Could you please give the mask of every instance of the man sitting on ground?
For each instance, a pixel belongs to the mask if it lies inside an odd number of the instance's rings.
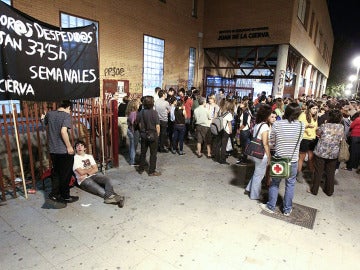
[[[124,197],[119,195],[114,192],[113,186],[110,179],[106,176],[98,173],[98,167],[92,155],[86,153],[86,144],[82,141],[78,141],[75,145],[76,153],[74,159],[73,170],[76,176],[79,185],[81,189],[99,196],[104,198],[104,203],[109,204],[118,204],[122,207],[124,203]]]

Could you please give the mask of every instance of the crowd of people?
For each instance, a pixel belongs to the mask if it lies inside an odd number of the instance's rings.
[[[196,147],[192,153],[199,158],[205,157],[221,164],[228,165],[227,157],[233,155],[237,158],[236,165],[245,166],[255,163],[255,170],[244,191],[253,200],[263,201],[262,186],[268,187],[269,196],[267,204],[260,204],[264,210],[273,213],[276,203],[281,178],[272,178],[268,175],[271,156],[291,157],[291,176],[286,180],[283,208],[284,215],[291,215],[295,182],[309,184],[308,192],[316,195],[324,177],[324,192],[330,197],[334,192],[334,177],[339,169],[359,172],[360,144],[360,101],[334,98],[324,95],[320,98],[303,95],[296,99],[288,98],[275,98],[263,92],[254,99],[250,96],[239,97],[232,95],[226,95],[224,90],[220,89],[218,93],[202,97],[196,88],[186,91],[182,88],[176,91],[172,87],[167,91],[156,87],[154,96],[148,96],[131,101],[138,104],[127,110],[129,142],[130,165],[138,167],[138,172],[143,173],[146,167],[146,152],[150,147],[149,176],[157,176],[162,174],[156,168],[157,153],[177,154],[181,156],[185,154],[183,144],[189,140],[196,140]],[[264,144],[265,154],[262,159],[245,155],[244,150],[255,135]],[[346,140],[350,147],[350,158],[341,169],[338,158],[341,140]],[[210,127],[213,119],[219,116],[223,117],[223,130],[217,135],[211,134]],[[137,151],[137,143],[139,137],[142,142],[140,157],[136,163],[134,156]],[[149,140],[147,135],[150,130],[153,134]],[[234,151],[235,147],[241,151]],[[298,144],[296,138],[300,139]]]
[[[262,209],[270,213],[274,212],[279,190],[279,185],[282,179],[269,176],[270,159],[274,156],[291,158],[291,174],[286,180],[282,213],[287,216],[292,213],[292,202],[296,182],[309,184],[308,192],[317,195],[321,182],[324,182],[324,192],[330,197],[334,192],[335,175],[339,169],[359,172],[360,150],[360,101],[334,98],[325,95],[316,99],[312,96],[303,95],[298,98],[275,98],[263,92],[254,99],[250,96],[239,97],[232,95],[226,95],[224,90],[220,89],[218,93],[203,97],[196,88],[186,91],[182,88],[176,91],[172,87],[167,91],[157,87],[154,95],[130,100],[125,96],[125,101],[119,105],[119,112],[127,117],[128,161],[141,174],[147,169],[148,176],[158,176],[162,174],[157,169],[157,154],[182,156],[186,154],[193,154],[200,158],[204,157],[224,165],[230,165],[227,159],[231,154],[237,158],[236,165],[241,166],[255,165],[255,170],[244,191],[252,200],[264,201],[263,187],[268,187],[268,202],[260,205]],[[66,165],[60,160],[67,159],[71,162],[74,151],[64,134],[69,127],[68,118],[69,110],[67,102],[53,115],[47,115],[46,120],[54,134],[61,134],[54,136],[50,134],[50,149],[55,171],[62,180],[70,173],[62,168]],[[73,168],[81,187],[104,198],[104,202],[117,202],[125,199],[114,192],[107,179],[98,179],[92,158],[84,155],[86,147],[82,141],[75,146],[76,153],[75,160],[85,156],[87,161],[76,162]],[[55,180],[49,198],[54,200],[73,201],[77,199],[69,195],[69,190]],[[243,152],[253,137],[261,141],[264,149],[264,158],[248,156]],[[338,159],[340,143],[343,139],[349,144],[350,158],[342,166]],[[212,133],[210,127],[214,119],[221,116],[223,127],[217,136]],[[183,144],[190,140],[196,141],[196,146],[192,153],[185,153]],[[149,162],[145,161],[150,148]],[[101,190],[96,184],[102,186]]]

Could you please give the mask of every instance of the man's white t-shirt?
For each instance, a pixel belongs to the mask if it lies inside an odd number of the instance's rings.
[[[80,175],[75,170],[79,168],[84,169],[90,168],[92,165],[96,165],[96,163],[92,155],[87,154],[81,155],[76,154],[74,157],[73,170],[76,176],[78,184],[80,185],[82,181],[86,179],[87,177],[85,179],[81,180],[80,179]],[[90,174],[89,178],[91,176]]]

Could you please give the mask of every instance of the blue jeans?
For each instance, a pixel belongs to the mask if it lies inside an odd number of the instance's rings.
[[[283,202],[283,211],[284,213],[288,213],[291,211],[292,207],[292,202],[294,195],[295,186],[298,163],[294,162],[295,163],[291,163],[291,171],[290,176],[287,180],[286,178],[285,188],[285,192]],[[281,178],[272,178],[272,180],[269,189],[269,200],[267,203],[267,207],[272,210],[275,210],[279,189],[279,185],[281,181]]]
[[[253,175],[250,180],[245,190],[250,192],[250,199],[254,200],[258,200],[260,199],[261,191],[261,184],[262,180],[265,175],[266,171],[268,158],[266,154],[265,154],[263,159],[259,159],[254,157],[249,158],[253,160],[255,164],[255,169]]]
[[[174,129],[172,145],[174,151],[177,147],[177,142],[179,142],[179,151],[183,151],[183,145],[186,128],[185,125],[179,125],[175,124]]]
[[[127,134],[129,141],[129,147],[130,165],[136,164],[135,163],[135,161],[136,151],[139,139],[139,131],[137,131],[137,130],[133,132],[133,131],[129,129],[127,130]]]

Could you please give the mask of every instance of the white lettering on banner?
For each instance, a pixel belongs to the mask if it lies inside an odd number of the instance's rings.
[[[71,29],[64,29],[49,25],[24,14],[5,4],[0,0],[0,48],[1,52],[0,79],[0,99],[41,100],[69,99],[80,97],[91,97],[99,95],[99,68],[96,37],[96,27],[92,25]],[[59,94],[52,96],[48,90],[48,85]],[[86,85],[87,92],[84,92],[82,86]]]
[[[29,46],[30,51],[25,51],[26,54],[31,55],[38,53],[41,58],[42,58],[45,53],[49,54],[50,56],[46,57],[51,61],[60,60],[67,60],[67,55],[63,49],[62,48],[52,44],[44,44],[41,42],[37,42],[33,40],[29,39],[28,41],[30,45]]]
[[[74,83],[91,83],[96,81],[96,75],[94,69],[75,70],[69,69],[69,70],[57,68],[50,68],[42,66],[31,66],[29,69],[32,74],[31,79],[49,80],[51,79],[55,81]]]
[[[20,39],[16,40],[18,39],[13,38],[8,34],[7,34],[2,31],[0,31],[0,45],[4,45],[5,48],[8,44],[9,45],[15,50],[17,50],[21,51],[22,49],[22,40]]]
[[[68,32],[58,31],[47,29],[42,28],[39,24],[35,23],[34,22],[34,26],[36,30],[38,39],[39,38],[43,38],[49,41],[56,40],[58,43],[60,36],[62,40],[62,42],[72,42],[74,41],[80,43],[91,43],[93,38],[92,37],[92,32]]]
[[[32,25],[29,23],[25,23],[19,20],[15,20],[14,18],[6,16],[7,15],[1,15],[0,18],[0,25],[4,26],[8,29],[10,30],[10,29],[14,31],[17,35],[21,36],[23,35],[27,37],[31,37],[33,34]]]
[[[34,90],[31,84],[23,83],[19,82],[15,80],[8,79],[8,80],[1,79],[0,82],[0,92],[7,92],[14,93],[20,96],[25,95],[31,94],[35,96]]]
[[[29,23],[25,23],[19,20],[7,16],[4,14],[0,16],[0,25],[5,26],[8,30],[12,30],[19,36],[32,37],[34,34],[33,27],[36,29],[37,38],[41,39],[42,38],[48,41],[64,42],[91,43],[93,40],[93,32],[69,32],[53,30],[43,28],[42,26],[35,22],[33,24]]]

